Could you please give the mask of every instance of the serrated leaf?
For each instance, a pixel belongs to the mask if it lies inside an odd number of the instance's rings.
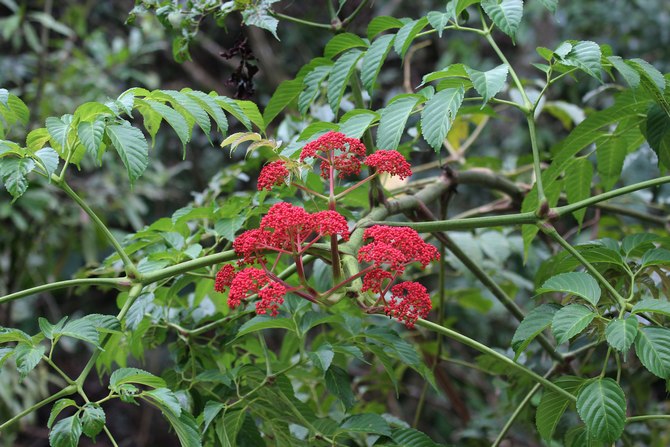
[[[26,105],[20,98],[15,95],[9,93],[6,103],[9,109],[13,112],[15,116],[22,125],[27,125],[29,120],[30,115],[30,111]]]
[[[8,328],[4,328],[0,327],[0,343],[14,342],[23,343],[30,345],[33,343],[32,338],[26,333],[18,329]]]
[[[294,321],[289,318],[280,318],[263,315],[257,315],[242,325],[239,329],[236,338],[265,329],[275,328],[276,329],[286,329],[292,331],[296,330]]]
[[[646,251],[641,260],[641,268],[657,265],[670,265],[670,251],[662,248],[657,248]]]
[[[241,107],[236,100],[223,96],[217,96],[216,99],[217,104],[227,112],[235,117],[240,123],[244,125],[247,130],[252,130],[251,121],[247,116],[244,111]]]
[[[631,65],[626,63],[621,57],[617,56],[608,56],[607,59],[612,65],[622,76],[630,88],[637,88],[640,84],[640,74]]]
[[[351,380],[347,372],[338,366],[331,365],[325,373],[325,384],[328,391],[337,397],[344,405],[345,409],[350,409],[355,404],[355,398],[351,388]]]
[[[50,413],[47,423],[47,428],[51,428],[55,420],[62,411],[67,408],[73,406],[77,406],[75,401],[69,398],[65,398],[57,401],[53,406]]]
[[[427,143],[438,153],[455,119],[459,109],[463,101],[465,92],[462,88],[448,88],[437,93],[426,103],[421,115],[421,122],[422,134]]]
[[[572,401],[563,394],[553,389],[546,388],[536,411],[536,426],[541,437],[548,442],[552,439],[555,430],[563,414]],[[571,394],[575,395],[584,383],[584,379],[574,376],[562,376],[553,382],[558,386]]]
[[[34,152],[41,148],[48,142],[50,138],[50,134],[46,128],[40,128],[30,131],[26,138],[26,146],[30,151]]]
[[[177,135],[181,142],[183,147],[190,141],[192,129],[186,119],[181,113],[162,103],[154,100],[144,99],[142,101],[158,114],[170,125]]]
[[[329,104],[333,112],[337,115],[338,113],[341,100],[349,80],[355,68],[357,62],[364,53],[357,49],[352,49],[343,54],[335,63],[328,77],[327,98]]]
[[[333,347],[329,343],[325,343],[320,346],[314,351],[308,353],[310,359],[315,366],[320,370],[325,373],[328,369],[333,361],[334,355]]]
[[[657,155],[659,163],[670,169],[670,117],[658,104],[653,104],[650,108],[647,114],[645,129],[645,136],[650,146]]]
[[[378,75],[385,60],[392,46],[395,36],[391,34],[381,36],[375,40],[365,53],[363,57],[361,69],[361,79],[363,86],[368,92],[372,92]]]
[[[345,33],[338,34],[329,40],[324,49],[324,57],[331,59],[343,52],[352,48],[368,48],[368,43],[357,35],[352,33],[345,32]]]
[[[578,394],[576,404],[578,413],[588,428],[589,434],[597,439],[610,444],[617,440],[623,432],[626,420],[626,400],[623,390],[612,378],[600,378],[591,382],[582,388]]]
[[[261,131],[265,132],[265,123],[256,103],[246,100],[235,100],[235,101],[248,119],[251,122],[257,126]]]
[[[396,444],[400,447],[439,447],[440,445],[433,442],[431,438],[424,433],[412,428],[398,428],[393,430],[391,437]]]
[[[375,38],[380,33],[390,29],[398,29],[402,27],[404,23],[400,20],[394,17],[386,16],[377,16],[372,19],[368,25],[367,30],[367,38],[371,40]]]
[[[639,329],[635,342],[635,351],[637,356],[648,371],[664,380],[670,378],[670,330],[666,328],[656,327],[644,327]]]
[[[77,447],[82,433],[82,427],[81,422],[78,416],[71,416],[57,422],[49,434],[49,443],[51,447]]]
[[[510,36],[514,42],[523,14],[523,0],[481,0],[481,7],[487,15],[501,31]]]
[[[192,123],[195,121],[208,139],[211,128],[211,122],[208,114],[199,101],[197,101],[183,92],[172,90],[161,90],[160,93],[168,97],[172,107],[187,119],[189,127],[192,127]]]
[[[22,378],[25,378],[37,365],[41,360],[45,352],[45,346],[41,345],[33,346],[23,343],[19,343],[14,350],[14,357],[16,364],[17,370]]]
[[[403,25],[397,32],[393,45],[396,52],[403,58],[417,34],[428,24],[428,20],[425,16],[419,19],[411,21]]]
[[[82,409],[81,420],[83,432],[85,435],[93,439],[101,432],[106,422],[106,416],[104,411],[97,403],[87,403]]]
[[[342,423],[340,427],[342,431],[351,432],[366,433],[377,434],[387,436],[391,436],[391,431],[388,422],[378,414],[370,413],[360,414],[351,416]]]
[[[484,72],[478,71],[465,66],[465,69],[472,82],[475,89],[483,98],[482,109],[488,101],[501,91],[505,84],[507,79],[508,70],[508,66],[503,64],[488,71]]]
[[[405,129],[405,125],[410,114],[421,98],[416,95],[400,95],[392,102],[381,111],[380,123],[377,132],[377,147],[381,149],[397,149]]]
[[[577,158],[566,172],[565,185],[566,193],[569,204],[573,204],[590,197],[591,189],[591,185],[593,177],[593,167],[590,161],[585,158]],[[583,208],[572,213],[577,221],[579,228],[581,226],[587,209]]]
[[[211,423],[219,414],[225,407],[223,403],[215,401],[208,401],[205,405],[202,415],[203,421],[203,425],[202,432],[205,433]]]
[[[116,393],[122,385],[131,383],[134,384],[139,384],[155,388],[165,388],[166,384],[163,379],[143,370],[135,368],[121,368],[116,370],[111,374],[109,388]]]
[[[252,25],[271,32],[276,39],[279,40],[276,32],[279,21],[271,13],[270,5],[275,1],[263,1],[259,2],[251,2],[245,3],[241,12],[242,13],[243,23],[246,25]]]
[[[581,41],[572,46],[571,50],[564,57],[560,58],[560,62],[565,65],[577,67],[594,78],[600,80],[601,60],[601,50],[598,44],[591,41]]]
[[[86,149],[87,152],[96,159],[99,159],[100,153],[99,149],[101,145],[105,129],[105,123],[102,121],[95,121],[93,122],[83,122],[78,125],[77,130],[79,139]]]
[[[322,65],[316,67],[306,75],[303,81],[305,88],[300,94],[298,100],[298,105],[300,113],[304,115],[314,101],[320,89],[321,84],[330,73],[332,69],[332,65]]]
[[[379,119],[379,115],[374,112],[366,110],[355,109],[354,111],[347,112],[342,118],[339,129],[340,132],[351,138],[359,139],[370,126],[371,124]]]
[[[619,319],[613,320],[607,325],[605,333],[608,344],[622,353],[626,353],[636,338],[638,330],[638,323],[635,317],[624,319]]]
[[[621,242],[621,248],[627,257],[634,253],[638,248],[644,248],[648,246],[650,248],[654,248],[652,242],[653,242],[659,239],[659,236],[649,233],[638,233],[626,236]]]
[[[178,417],[181,415],[182,409],[174,392],[166,387],[161,387],[142,393],[142,397],[151,402],[165,412],[169,412]]]
[[[143,134],[139,129],[132,126],[126,120],[120,124],[109,125],[106,129],[106,132],[126,168],[131,184],[141,176],[145,170],[148,164],[148,144]]]
[[[263,112],[263,119],[266,126],[288,105],[299,95],[302,89],[302,80],[298,79],[286,80],[279,85],[273,94]]]
[[[29,184],[26,176],[35,168],[35,162],[30,158],[5,157],[5,158],[0,159],[0,172],[4,186],[12,196],[14,201],[24,194],[27,189]]]
[[[225,447],[235,447],[237,444],[236,440],[239,432],[242,427],[246,417],[246,412],[241,410],[232,410],[230,411],[226,411],[223,417],[223,420],[217,423],[216,430],[217,436],[221,443]]]
[[[66,155],[66,149],[68,149],[68,137],[72,120],[72,115],[65,115],[60,118],[50,117],[46,119],[46,127],[52,138],[52,142],[61,150],[63,155]]]
[[[515,352],[515,361],[519,356],[533,340],[536,337],[543,331],[551,325],[554,315],[560,307],[554,304],[543,304],[529,312],[519,325],[514,334],[511,342],[512,348]]]
[[[597,305],[601,295],[601,290],[596,280],[590,274],[583,272],[569,272],[556,275],[547,280],[537,291],[539,294],[551,292],[560,292],[575,295],[583,298],[593,305]]]
[[[235,239],[237,231],[242,228],[246,220],[246,215],[242,215],[230,218],[225,218],[217,220],[215,224],[215,232],[230,241],[232,241]]]
[[[624,160],[627,154],[627,142],[625,138],[620,137],[614,138],[607,138],[597,143],[596,148],[597,169],[604,187],[607,190],[611,190],[618,180],[622,171]]]
[[[449,23],[450,18],[451,18],[449,14],[445,12],[433,11],[429,11],[426,16],[430,25],[437,31],[439,37],[441,38],[445,28]]]
[[[171,425],[178,437],[182,447],[201,447],[202,445],[199,429],[195,418],[186,411],[182,411],[178,417],[170,411],[166,411],[162,408],[161,408],[163,415]]]
[[[653,83],[658,90],[661,94],[665,89],[666,85],[666,80],[662,73],[652,65],[646,61],[638,58],[634,58],[627,61],[641,76],[647,79]]]
[[[217,125],[219,132],[225,134],[228,129],[228,121],[220,106],[219,106],[214,98],[200,91],[184,91],[184,93],[195,101],[207,112]]]
[[[654,313],[661,314],[666,316],[670,316],[670,302],[652,298],[645,298],[635,304],[631,310],[631,313],[634,314],[644,312]]]
[[[570,304],[557,311],[552,321],[552,330],[556,338],[559,345],[579,334],[586,328],[597,315],[597,314],[586,307],[582,305],[574,304]]]

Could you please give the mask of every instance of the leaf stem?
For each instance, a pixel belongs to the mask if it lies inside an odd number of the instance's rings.
[[[300,24],[312,27],[331,30],[333,26],[329,24],[324,24],[311,21],[283,14],[275,11],[269,10],[268,12],[277,19],[281,19]]]
[[[0,304],[44,292],[73,287],[94,285],[111,286],[122,288],[130,287],[131,283],[130,279],[126,277],[121,278],[84,278],[60,281],[37,286],[0,297]]]
[[[34,404],[28,408],[22,411],[5,422],[0,425],[0,432],[13,424],[25,416],[37,410],[42,407],[63,397],[77,393],[77,385],[69,385],[58,392],[46,398],[41,401]]]

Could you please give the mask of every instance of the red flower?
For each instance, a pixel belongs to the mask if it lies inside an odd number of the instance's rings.
[[[268,285],[259,291],[258,295],[261,300],[256,303],[256,314],[265,314],[269,312],[272,317],[277,316],[278,312],[278,306],[284,303],[284,298],[283,298],[287,291],[285,286],[275,281],[271,281]]]
[[[340,234],[345,241],[349,239],[349,234],[347,221],[342,215],[335,211],[330,210],[315,213],[312,216],[314,224],[314,230],[321,235],[326,236],[330,236]]]
[[[233,248],[236,254],[242,257],[241,262],[250,264],[263,257],[263,252],[269,248],[270,239],[272,235],[270,232],[260,229],[252,229],[241,234],[233,241]]]
[[[231,264],[226,264],[216,273],[215,287],[215,291],[222,293],[225,292],[226,288],[230,287],[235,276],[235,269]]]
[[[285,183],[289,175],[289,171],[286,167],[286,163],[282,160],[277,160],[265,165],[260,172],[257,184],[257,189],[260,191],[264,189],[271,190],[273,186],[279,186]]]
[[[387,263],[392,271],[402,272],[407,264],[418,261],[425,268],[431,261],[439,259],[439,253],[435,247],[425,242],[416,231],[408,227],[394,227],[378,225],[365,229],[364,238],[371,238],[373,242],[362,247],[359,251],[359,262],[367,262],[380,266]]]
[[[391,175],[400,177],[400,179],[404,179],[412,175],[411,167],[402,154],[395,150],[380,150],[366,157],[365,162],[368,166],[373,167],[380,173],[385,172]]]
[[[231,284],[228,299],[228,304],[230,308],[235,308],[239,306],[243,300],[254,294],[259,292],[262,287],[266,285],[269,281],[266,274],[263,270],[256,268],[249,267],[242,270],[236,275]]]
[[[286,202],[282,202],[274,205],[269,209],[267,214],[261,220],[260,228],[270,234],[270,245],[277,248],[291,251],[298,248],[310,235],[313,231],[314,226],[313,217],[302,208]]]
[[[361,291],[364,292],[369,290],[375,293],[380,294],[383,289],[383,284],[384,280],[388,279],[393,280],[393,275],[389,272],[382,269],[374,269],[365,275]]]
[[[405,324],[409,328],[413,328],[417,319],[426,317],[432,308],[430,297],[425,287],[419,283],[406,281],[395,285],[391,288],[392,296],[385,306],[385,313],[390,316],[397,319]]]
[[[362,158],[365,156],[366,148],[360,140],[346,137],[343,133],[330,131],[313,141],[305,145],[300,156],[300,161],[303,161],[307,158],[318,158],[322,160],[320,167],[322,177],[328,179],[330,175],[331,162],[333,168],[339,172],[339,177],[342,178],[349,175],[357,175],[360,171]],[[325,154],[319,154],[320,151]]]

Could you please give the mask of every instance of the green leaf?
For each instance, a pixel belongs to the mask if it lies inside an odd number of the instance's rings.
[[[482,109],[486,104],[487,102],[503,89],[507,79],[508,70],[508,66],[504,64],[485,72],[478,71],[465,66],[465,69],[472,82],[475,89],[483,98]]]
[[[591,184],[593,176],[593,167],[590,161],[585,158],[577,158],[566,172],[565,185],[568,203],[573,204],[590,197],[591,189]],[[574,211],[573,215],[577,221],[579,227],[581,227],[586,210],[584,207],[583,209]]]
[[[244,111],[241,107],[236,100],[223,96],[217,96],[216,99],[217,104],[227,112],[235,117],[240,123],[244,125],[247,130],[252,130],[251,121],[247,116]]]
[[[210,116],[215,122],[220,132],[225,135],[228,129],[228,121],[220,106],[219,106],[214,98],[200,91],[192,91],[182,90],[184,94],[196,101]]]
[[[379,119],[379,114],[372,111],[361,109],[355,109],[343,115],[340,125],[339,131],[351,138],[361,138],[365,131],[369,128],[371,124]]]
[[[645,298],[640,301],[633,306],[631,313],[634,314],[643,312],[647,312],[661,314],[666,316],[670,316],[670,302],[652,298]]]
[[[523,15],[523,0],[481,0],[481,6],[484,11],[494,23],[500,29],[514,40]]]
[[[60,118],[50,117],[46,119],[46,127],[52,138],[52,140],[63,155],[66,155],[66,149],[68,149],[68,137],[72,120],[72,115],[65,115]]]
[[[439,447],[439,445],[432,441],[432,439],[422,432],[412,428],[398,428],[393,430],[391,437],[396,444],[401,447]]]
[[[224,447],[237,447],[237,436],[244,423],[246,416],[246,411],[240,410],[232,410],[224,412],[223,420],[217,424],[216,429],[217,436]]]
[[[17,370],[22,378],[25,378],[37,365],[41,360],[45,352],[45,346],[41,345],[33,346],[23,343],[19,343],[14,350],[14,354]]]
[[[248,119],[254,124],[262,131],[265,132],[265,123],[257,105],[254,102],[246,100],[235,100],[235,101]]]
[[[378,414],[370,413],[360,414],[354,415],[348,418],[341,424],[340,428],[342,431],[377,434],[387,436],[391,436],[391,431],[388,422]]]
[[[351,379],[346,371],[335,365],[331,365],[325,373],[325,383],[327,390],[339,399],[347,410],[353,407],[355,403],[355,398],[351,388]]]
[[[644,327],[639,329],[635,342],[635,351],[637,356],[648,371],[664,380],[670,378],[670,329],[658,327]]]
[[[106,422],[106,416],[104,411],[97,403],[86,403],[82,409],[81,419],[83,431],[85,435],[93,439],[101,432]]]
[[[629,256],[639,249],[643,249],[647,247],[653,249],[654,247],[652,243],[660,238],[657,235],[648,233],[637,233],[635,234],[629,235],[624,238],[621,243],[621,248],[627,257]]]
[[[276,32],[279,21],[271,13],[270,5],[275,1],[261,1],[257,2],[249,2],[243,3],[242,16],[244,25],[252,25],[271,32],[276,39],[279,40]]]
[[[666,87],[666,82],[665,78],[661,72],[652,65],[646,61],[638,58],[634,58],[627,61],[627,63],[631,66],[640,74],[641,78],[645,78],[651,82],[657,89],[659,93],[663,93]]]
[[[57,401],[53,406],[50,413],[47,423],[47,428],[51,428],[55,420],[62,411],[67,408],[72,406],[77,407],[76,402],[71,399],[65,398]]]
[[[332,69],[332,65],[323,65],[316,67],[306,75],[303,81],[305,88],[300,94],[298,98],[298,105],[300,113],[304,115],[314,101],[320,89],[321,84],[330,73]]]
[[[548,10],[552,13],[555,13],[557,9],[558,4],[558,0],[540,0],[540,3]]]
[[[430,25],[437,31],[439,37],[441,38],[445,28],[449,23],[450,18],[451,18],[449,14],[445,12],[433,11],[429,11],[426,16]]]
[[[560,307],[555,304],[543,304],[529,312],[521,322],[515,332],[511,341],[512,348],[515,352],[515,361],[519,356],[533,340],[536,337],[543,331],[551,325],[554,315]]]
[[[367,38],[371,40],[375,38],[380,33],[390,29],[397,29],[401,28],[404,24],[402,21],[394,17],[386,16],[377,16],[372,19],[368,25],[367,30]]]
[[[47,129],[45,128],[40,128],[30,131],[26,138],[26,146],[30,151],[34,152],[41,148],[48,142],[51,137]]]
[[[617,138],[616,137],[603,139],[596,144],[597,170],[601,178],[603,185],[606,190],[611,190],[618,180],[622,171],[624,160],[627,154],[627,139],[621,137]]]
[[[109,117],[113,117],[115,114],[108,106],[97,102],[87,102],[77,107],[77,108],[74,114],[74,120],[77,122],[91,122],[98,121],[98,118]]]
[[[577,397],[577,411],[587,427],[590,435],[597,439],[610,444],[617,440],[622,435],[626,420],[626,401],[624,393],[620,386],[612,378],[599,378],[589,383],[581,389]]]
[[[381,149],[397,149],[405,129],[405,125],[410,114],[421,98],[417,95],[398,95],[396,99],[385,107],[381,112],[381,116],[379,126],[377,132],[377,147]]]
[[[557,344],[562,344],[583,331],[597,315],[596,313],[584,306],[576,304],[570,304],[557,311],[552,322],[552,330],[557,340]]]
[[[439,152],[446,137],[455,119],[464,98],[465,93],[463,88],[448,88],[437,93],[426,103],[421,115],[421,125],[423,137],[436,152]],[[382,121],[384,116],[382,113]]]
[[[44,147],[34,153],[34,156],[41,165],[46,173],[48,179],[55,172],[58,167],[59,163],[59,157],[57,152],[52,148],[48,147]]]
[[[131,184],[141,176],[145,170],[148,164],[148,144],[143,134],[139,129],[132,126],[126,120],[120,124],[109,125],[106,129],[106,132],[126,168]]]
[[[613,66],[622,76],[630,88],[637,88],[640,84],[640,74],[631,65],[624,62],[622,58],[618,56],[608,56],[607,59]]]
[[[634,317],[614,320],[607,325],[605,333],[608,344],[622,353],[626,353],[636,338],[638,330],[638,320]]]
[[[113,391],[117,393],[122,385],[131,383],[145,385],[154,388],[165,388],[166,384],[163,379],[143,370],[135,368],[121,368],[116,370],[111,374],[109,388]]]
[[[302,79],[295,79],[293,80],[285,80],[278,86],[264,110],[263,115],[263,119],[266,126],[270,124],[275,117],[299,95],[302,89]]]
[[[394,50],[403,58],[417,34],[428,24],[428,20],[425,16],[419,19],[411,21],[403,25],[396,34],[394,42]]]
[[[17,329],[4,328],[0,327],[0,343],[15,342],[21,343],[25,343],[32,346],[32,338],[27,334],[21,330]]]
[[[315,351],[307,353],[313,364],[320,370],[325,373],[329,368],[332,362],[334,357],[334,353],[333,348],[329,343],[325,343],[320,346]]]
[[[365,53],[363,57],[361,69],[361,79],[363,87],[369,92],[372,92],[378,75],[385,60],[392,46],[395,36],[391,34],[381,36],[375,40]]]
[[[659,163],[670,169],[670,117],[659,105],[655,104],[648,110],[644,134],[650,146],[657,155]]]
[[[87,122],[83,122],[78,125],[77,130],[79,139],[86,149],[87,152],[96,159],[100,160],[100,149],[105,129],[105,122],[101,121]]]
[[[644,254],[641,260],[641,268],[657,265],[670,265],[670,251],[665,249],[660,248],[656,248],[648,251]]]
[[[551,292],[560,292],[575,295],[583,298],[593,305],[597,305],[601,295],[601,290],[596,280],[590,274],[583,272],[569,272],[556,275],[547,280],[537,291],[539,294]]]
[[[552,438],[556,428],[563,414],[572,401],[563,394],[551,388],[546,388],[537,409],[536,416],[536,426],[540,435],[545,441],[549,442]],[[553,382],[558,386],[571,394],[575,395],[584,383],[584,379],[579,377],[566,375],[559,378]]]
[[[202,106],[200,102],[180,91],[170,90],[160,90],[161,94],[167,96],[173,108],[187,119],[189,127],[192,127],[193,122],[197,123],[200,128],[208,139],[211,129],[211,122],[207,112]]]
[[[167,388],[162,387],[142,393],[142,397],[163,410],[164,412],[167,411],[178,417],[181,415],[182,409],[174,392]]]
[[[368,43],[357,35],[346,32],[334,36],[326,45],[324,52],[324,58],[332,59],[337,55],[352,48],[368,48]]]
[[[49,445],[52,447],[77,447],[82,433],[82,426],[79,417],[75,415],[61,420],[57,422],[49,434]]]
[[[30,115],[30,111],[26,105],[20,98],[10,93],[7,99],[6,104],[11,111],[21,124],[27,125],[29,120]]]
[[[146,99],[142,101],[163,118],[172,128],[180,139],[183,147],[190,141],[192,129],[185,117],[181,113],[162,103],[154,100]]]
[[[208,401],[205,405],[202,415],[203,420],[203,424],[202,433],[205,433],[211,423],[225,407],[223,403],[215,401]]]
[[[199,429],[195,418],[186,411],[182,411],[178,417],[170,411],[166,411],[165,407],[160,407],[164,416],[172,426],[178,437],[182,447],[201,447],[202,445]]]
[[[296,331],[295,324],[291,318],[282,318],[272,317],[265,315],[257,315],[242,325],[239,329],[236,338],[265,329],[273,328],[286,329],[292,331]]]
[[[455,0],[447,5],[449,11],[453,13],[452,17],[454,21],[458,21],[462,14],[469,6],[480,3],[482,0]],[[449,9],[453,6],[453,9]]]
[[[24,194],[28,187],[28,181],[26,177],[35,167],[35,162],[30,158],[4,157],[6,158],[0,159],[0,173],[4,185],[7,190],[12,196],[14,201]]]
[[[235,239],[237,231],[242,228],[246,220],[246,215],[240,215],[230,218],[225,218],[217,220],[215,224],[215,232],[230,241],[232,241]]]
[[[357,62],[364,53],[357,49],[352,49],[343,54],[335,63],[328,77],[327,96],[328,103],[335,114],[338,115],[341,100],[349,80],[355,68]]]
[[[581,41],[573,45],[571,49],[564,57],[560,58],[560,62],[564,65],[576,67],[593,77],[600,80],[601,60],[601,49],[596,43],[589,41]]]

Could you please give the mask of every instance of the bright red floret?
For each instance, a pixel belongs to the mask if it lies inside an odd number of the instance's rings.
[[[383,284],[384,280],[393,280],[394,276],[389,272],[382,269],[374,269],[365,275],[362,286],[361,291],[365,292],[369,290],[374,293],[381,294],[383,288]]]
[[[250,264],[258,260],[264,258],[263,254],[269,247],[270,241],[272,234],[266,230],[260,229],[252,229],[241,234],[233,241],[233,248],[236,254],[242,258],[240,262]]]
[[[379,150],[365,158],[365,162],[368,166],[373,167],[379,172],[381,173],[385,172],[393,176],[397,176],[401,179],[404,179],[412,175],[411,167],[402,154],[395,150]]]
[[[297,247],[308,238],[313,231],[314,226],[313,217],[302,208],[286,202],[282,202],[274,205],[269,209],[267,214],[262,218],[260,226],[264,230],[270,233],[270,244],[274,247],[290,251]]]
[[[228,304],[230,308],[235,308],[239,306],[243,300],[254,294],[259,292],[261,288],[265,286],[269,281],[265,272],[257,268],[249,267],[240,271],[233,280],[230,287],[230,292],[228,296]]]
[[[345,241],[349,239],[349,233],[347,221],[342,215],[335,211],[331,210],[323,211],[313,214],[314,231],[324,236],[340,235]]]
[[[402,272],[407,264],[418,261],[424,268],[431,262],[439,259],[439,253],[435,247],[425,242],[416,231],[408,227],[395,227],[380,225],[375,225],[365,230],[364,238],[372,239],[371,243],[364,246],[359,250],[359,261],[371,263],[380,266],[384,264],[389,265],[391,270]]]
[[[264,189],[271,190],[273,186],[280,186],[285,183],[289,175],[289,172],[284,161],[282,160],[277,160],[265,165],[260,172],[257,184],[257,189],[260,191]]]
[[[300,156],[300,161],[304,161],[307,158],[320,158],[322,161],[320,167],[322,177],[326,179],[330,178],[330,173],[331,163],[333,168],[339,172],[338,176],[341,178],[351,175],[356,175],[360,173],[361,163],[366,152],[364,144],[358,139],[346,137],[344,134],[338,132],[330,131],[313,141],[305,145]]]
[[[236,274],[234,266],[229,264],[225,264],[216,274],[215,287],[215,291],[222,293],[225,292],[226,288],[230,287],[234,278]]]
[[[420,318],[425,318],[432,308],[430,297],[425,287],[419,283],[406,281],[395,285],[391,288],[392,296],[386,304],[384,309],[386,314],[404,323],[409,328],[413,328],[416,321]]]
[[[260,301],[256,303],[256,313],[260,315],[268,313],[272,316],[277,316],[279,305],[283,304],[285,295],[287,291],[285,286],[275,281],[271,281],[268,285],[259,291],[258,294]]]

